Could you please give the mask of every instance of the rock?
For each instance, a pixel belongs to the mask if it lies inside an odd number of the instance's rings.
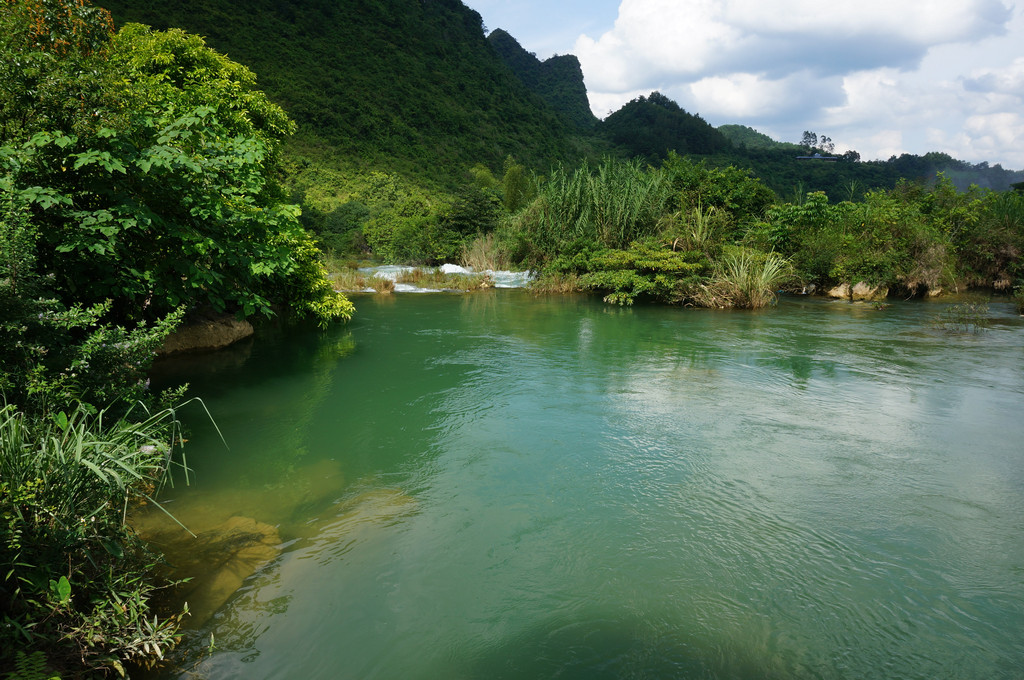
[[[850,295],[850,299],[856,301],[875,301],[885,299],[888,295],[888,287],[884,286],[871,286],[862,280],[856,284],[852,289]]]
[[[830,297],[840,299],[850,299],[851,295],[851,290],[848,283],[842,283],[828,291],[827,294]]]
[[[187,628],[200,628],[243,584],[245,580],[278,555],[282,541],[276,528],[248,517],[234,516],[220,524],[199,532],[194,537],[179,528],[165,524],[163,530],[152,533],[140,531],[142,537],[162,550],[169,557],[171,569],[167,575],[173,579],[189,579],[178,586],[175,598],[188,603],[190,615],[183,623]]]
[[[833,298],[855,301],[875,301],[885,299],[888,295],[888,287],[884,286],[877,286],[873,287],[864,281],[861,281],[851,287],[849,283],[842,283],[828,291],[827,295]]]
[[[225,315],[217,318],[195,322],[181,327],[166,339],[158,354],[163,355],[185,352],[214,350],[223,348],[253,335],[254,329],[248,321],[239,320],[232,315]]]

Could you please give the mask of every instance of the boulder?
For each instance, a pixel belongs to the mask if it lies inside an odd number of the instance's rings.
[[[856,301],[875,301],[884,300],[888,295],[888,287],[884,286],[872,286],[862,280],[856,284],[851,290],[850,299]]]
[[[888,287],[884,286],[873,286],[863,281],[861,281],[851,287],[849,283],[842,283],[831,289],[826,294],[833,298],[854,301],[875,301],[884,300],[888,295]]]
[[[848,283],[842,283],[827,291],[827,295],[830,297],[840,299],[850,299],[851,293],[850,287]]]
[[[158,354],[165,355],[186,352],[218,350],[253,335],[254,329],[248,321],[238,319],[232,315],[225,315],[220,317],[198,321],[183,326],[167,337]]]

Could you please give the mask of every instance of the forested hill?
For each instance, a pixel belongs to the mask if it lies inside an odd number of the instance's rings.
[[[100,0],[118,23],[139,22],[161,29],[177,27],[205,37],[209,46],[250,67],[258,75],[258,84],[298,122],[301,138],[320,155],[358,158],[361,165],[440,175],[462,171],[478,162],[497,168],[508,154],[537,166],[568,155],[572,126],[522,83],[487,43],[480,15],[455,0],[150,0]]]
[[[642,96],[629,102],[606,118],[601,125],[601,133],[629,154],[653,162],[666,157],[670,150],[682,154],[704,155],[731,151],[732,145],[720,132],[697,115],[688,113],[666,96],[657,91],[646,97]]]
[[[553,108],[562,114],[578,128],[585,130],[594,128],[598,121],[591,111],[580,63],[575,55],[556,55],[542,62],[532,53],[524,49],[513,36],[501,29],[496,29],[488,35],[488,40],[496,52],[524,83],[527,87],[540,96]]]
[[[892,188],[901,177],[928,182],[941,170],[962,189],[973,183],[1001,190],[1024,179],[1024,173],[958,161],[943,154],[907,155],[885,161],[860,162],[854,151],[837,163],[800,162],[796,157],[814,149],[775,141],[743,125],[716,128],[657,92],[632,101],[600,122],[590,112],[578,59],[568,54],[540,61],[500,28],[486,36],[480,15],[457,0],[104,0],[98,1],[113,13],[115,23],[140,22],[161,29],[176,27],[205,37],[209,46],[250,67],[258,76],[258,85],[299,124],[299,132],[288,148],[289,180],[296,192],[324,210],[331,210],[365,185],[370,172],[378,170],[401,176],[420,186],[453,190],[466,181],[468,169],[479,164],[499,173],[508,155],[543,174],[559,161],[574,163],[607,155],[643,158],[656,165],[671,151],[705,158],[712,165],[734,165],[752,170],[782,197],[823,189],[834,199],[857,196],[872,187]]]

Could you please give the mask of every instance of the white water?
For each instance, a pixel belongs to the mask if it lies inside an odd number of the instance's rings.
[[[487,270],[483,272],[476,272],[472,269],[453,264],[445,263],[436,269],[446,274],[460,274],[471,275],[481,273],[488,275],[494,282],[495,288],[524,288],[529,282],[533,273],[529,271],[504,271]],[[419,269],[431,269],[424,267],[417,267],[397,265],[383,265],[374,267],[362,268],[359,271],[370,275],[395,281],[400,274]],[[423,288],[403,283],[396,283],[395,292],[410,292],[414,293],[437,292],[443,292],[438,289]],[[368,289],[364,292],[373,292],[373,289]]]

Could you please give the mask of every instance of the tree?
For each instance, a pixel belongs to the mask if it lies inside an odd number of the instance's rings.
[[[256,89],[252,72],[205,47],[202,39],[177,30],[159,32],[130,23],[101,46],[94,38],[99,30],[74,29],[89,38],[86,50],[68,40],[46,42],[35,34],[31,18],[39,5],[51,10],[64,3],[72,14],[85,8],[84,0],[5,0],[12,11],[2,20],[9,37],[0,46],[14,87],[4,88],[0,119],[0,189],[17,193],[29,205],[40,236],[38,268],[52,275],[66,299],[92,304],[111,298],[116,319],[130,323],[159,318],[177,307],[269,315],[274,304],[290,305],[299,313],[324,321],[351,316],[352,304],[331,289],[310,236],[298,224],[298,207],[286,204],[275,178],[279,143],[294,127],[283,111]],[[102,12],[85,13],[83,21],[104,22]]]
[[[817,134],[811,131],[804,131],[799,145],[809,148],[813,148],[817,147],[818,143],[818,139]]]

